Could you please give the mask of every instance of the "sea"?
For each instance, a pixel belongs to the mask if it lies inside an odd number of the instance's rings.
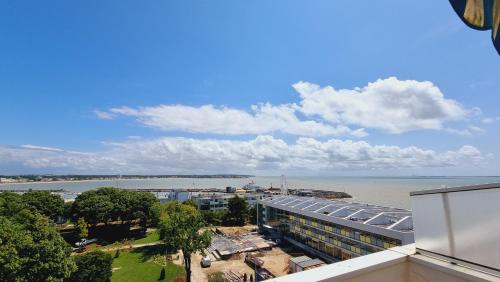
[[[411,205],[409,193],[413,191],[478,184],[493,183],[500,182],[500,176],[482,177],[454,177],[450,176],[436,177],[427,177],[421,176],[413,177],[310,177],[288,176],[285,180],[287,188],[318,189],[336,191],[342,191],[352,195],[353,201],[386,206],[411,209]],[[248,183],[253,182],[262,187],[280,187],[283,179],[279,176],[257,176],[246,178],[162,178],[140,179],[94,180],[82,181],[69,181],[33,183],[0,184],[0,189],[62,189],[72,192],[80,192],[101,187],[110,187],[142,189],[147,188],[166,188],[175,189],[198,188],[216,188],[223,189],[228,186],[241,187]]]

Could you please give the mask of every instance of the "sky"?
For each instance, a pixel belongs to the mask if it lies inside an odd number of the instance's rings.
[[[369,175],[392,176],[419,175],[500,175],[500,59],[491,42],[491,32],[472,30],[463,24],[447,1],[277,1],[189,1],[7,1],[0,2],[0,174],[48,173],[53,174],[163,174],[240,173],[260,175]]]

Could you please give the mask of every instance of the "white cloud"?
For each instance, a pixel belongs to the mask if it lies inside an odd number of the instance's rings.
[[[335,90],[332,86],[323,87],[307,82],[298,82],[292,86],[300,95],[300,103],[274,105],[267,103],[251,106],[250,110],[246,110],[208,105],[197,107],[182,105],[162,105],[135,108],[127,107],[110,108],[107,112],[96,110],[95,114],[102,119],[113,119],[120,115],[134,117],[142,125],[166,131],[178,131],[227,135],[264,134],[279,132],[299,136],[348,136],[363,137],[367,135],[365,128],[378,129],[388,133],[397,134],[409,131],[423,129],[443,130],[462,135],[472,134],[474,130],[463,130],[444,127],[443,124],[449,121],[464,120],[475,115],[480,115],[481,110],[477,108],[467,109],[454,100],[445,98],[439,88],[429,81],[399,80],[395,76],[375,81],[361,88]],[[352,125],[361,128],[351,129]]]
[[[47,151],[51,151],[58,152],[63,151],[62,149],[50,147],[39,146],[27,144],[25,145],[21,145],[20,147],[22,148],[36,150]]]
[[[292,86],[299,92],[302,99],[300,106],[303,113],[309,116],[318,116],[329,122],[339,124],[353,124],[368,128],[374,128],[395,134],[420,129],[441,129],[446,121],[465,119],[469,114],[473,114],[477,110],[467,110],[456,101],[445,98],[439,88],[429,81],[399,80],[394,77],[380,79],[362,88],[336,90],[330,86],[323,87],[307,82],[299,82]]]
[[[276,106],[266,103],[252,106],[252,112],[226,107],[216,107],[212,105],[206,105],[199,107],[193,107],[181,105],[162,105],[151,107],[144,107],[136,109],[128,107],[114,108],[110,109],[110,114],[136,117],[140,123],[146,126],[166,131],[181,131],[197,133],[205,133],[235,135],[248,134],[262,134],[274,132],[281,132],[295,135],[308,136],[330,136],[349,135],[357,137],[362,137],[367,135],[364,129],[353,130],[344,125],[330,125],[312,120],[300,120],[296,114],[298,107],[294,104],[285,104]]]
[[[478,164],[490,157],[484,155],[475,147],[466,145],[454,151],[437,152],[412,146],[403,148],[398,146],[372,145],[364,141],[359,141],[332,139],[324,141],[303,137],[291,144],[271,136],[264,135],[245,141],[181,138],[168,137],[164,138],[135,140],[131,139],[119,142],[107,143],[109,148],[102,152],[79,152],[51,150],[41,150],[36,147],[0,147],[0,166],[19,166],[33,170],[42,169],[63,170],[69,172],[115,173],[248,173],[258,172],[265,173],[279,171],[295,171],[321,173],[328,173],[338,170],[359,170],[444,167]]]
[[[488,117],[483,119],[482,118],[482,123],[487,124],[489,124],[500,121],[500,117]]]
[[[111,120],[115,118],[116,116],[113,114],[112,113],[99,110],[94,110],[94,114],[100,119],[107,120]]]
[[[449,133],[461,136],[465,136],[468,137],[480,134],[484,132],[485,131],[481,128],[476,126],[470,126],[464,129],[449,128],[445,128],[445,131]]]

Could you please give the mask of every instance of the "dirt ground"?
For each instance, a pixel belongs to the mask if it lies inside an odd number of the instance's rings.
[[[210,267],[204,268],[201,267],[200,263],[202,255],[198,253],[192,255],[192,281],[200,282],[207,281],[210,274],[218,272],[227,272],[232,271],[236,273],[246,273],[249,278],[250,274],[254,274],[254,269],[244,262],[244,253],[232,256],[233,258],[226,260],[221,260],[212,262]],[[288,274],[289,259],[293,257],[304,255],[302,251],[291,246],[285,246],[283,247],[275,247],[270,250],[254,252],[258,257],[264,261],[263,267],[277,277],[283,276]],[[252,226],[246,226],[244,227],[221,227],[226,234],[245,234],[254,227]],[[173,261],[175,263],[179,265],[183,264],[182,255],[180,252],[178,254],[179,258]]]
[[[257,226],[255,225],[245,225],[245,226],[238,227],[240,226],[232,227],[218,227],[216,228],[222,231],[226,234],[229,235],[243,235],[248,233],[255,229],[256,229]]]
[[[264,256],[260,257],[264,262],[264,267],[274,275],[278,277],[283,276],[288,274],[289,260],[292,256],[279,247],[276,247],[271,250],[263,252]]]
[[[207,281],[210,274],[217,272],[227,272],[231,270],[236,273],[246,273],[249,278],[250,274],[254,274],[254,269],[244,262],[244,254],[236,255],[231,259],[212,262],[211,266],[206,268],[201,267],[200,263],[202,256],[201,254],[194,254],[192,257],[192,281]],[[259,256],[264,262],[263,268],[264,267],[274,275],[278,277],[288,274],[289,259],[293,256],[301,255],[301,253],[286,253],[295,250],[291,249],[281,249],[280,247],[276,247],[271,250],[261,252]],[[173,261],[182,266],[182,254],[179,255],[179,260]]]
[[[201,267],[200,263],[202,255],[198,253],[192,255],[192,263],[191,267],[192,271],[192,281],[201,282],[208,281],[208,275],[217,272],[227,272],[231,270],[236,273],[246,273],[249,278],[250,274],[254,274],[254,270],[247,265],[244,261],[242,255],[237,258],[212,262],[211,266],[206,268]],[[179,251],[179,259],[172,261],[179,265],[183,264],[182,254]]]

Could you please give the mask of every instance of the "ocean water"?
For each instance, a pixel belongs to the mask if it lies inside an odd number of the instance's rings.
[[[500,177],[293,177],[286,178],[287,188],[319,189],[346,192],[353,196],[355,201],[373,204],[411,209],[409,193],[413,191],[477,184],[500,182]],[[228,186],[240,187],[252,181],[263,187],[280,187],[282,177],[276,176],[260,176],[248,178],[221,179],[211,178],[174,178],[152,179],[127,179],[104,181],[61,182],[41,183],[7,184],[1,184],[0,189],[63,189],[73,192],[80,192],[100,187],[139,188],[171,188],[175,189],[188,188],[224,188]]]

